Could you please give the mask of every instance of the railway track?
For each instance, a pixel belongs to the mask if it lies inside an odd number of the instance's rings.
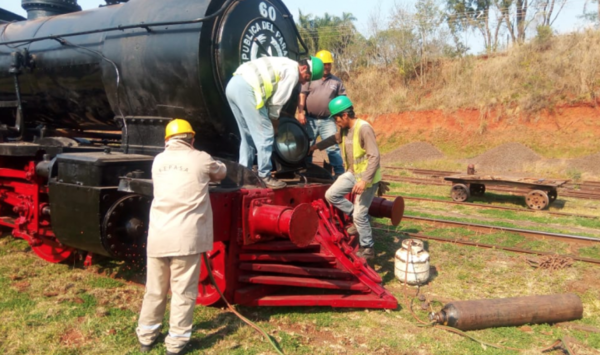
[[[404,200],[408,200],[428,202],[448,204],[470,206],[468,207],[473,207],[489,209],[504,210],[519,212],[527,212],[537,214],[542,214],[566,217],[572,217],[588,219],[600,219],[600,216],[584,215],[561,212],[555,212],[543,210],[536,210],[521,208],[517,208],[501,206],[494,206],[485,204],[481,204],[466,202],[461,202],[446,200],[441,200],[426,198],[410,197],[402,196]],[[382,197],[390,199],[395,199],[398,195],[383,195]]]
[[[584,182],[580,187],[580,189],[576,189],[568,187],[560,188],[558,190],[558,195],[564,197],[569,197],[581,199],[600,200],[600,183],[592,182]],[[410,177],[403,177],[387,174],[383,174],[383,179],[387,181],[404,182],[422,185],[445,186],[452,186],[451,182],[443,180],[437,177],[424,178]],[[486,186],[486,191],[500,192],[513,195],[525,195],[531,190],[498,185],[498,186],[491,185],[493,186]]]
[[[453,227],[461,227],[472,231],[485,233],[487,234],[497,232],[508,232],[518,234],[526,238],[540,240],[555,240],[571,244],[577,244],[589,246],[600,245],[600,238],[572,235],[568,234],[544,232],[515,228],[479,224],[473,223],[452,221],[446,220],[404,215],[403,218],[404,221],[412,221],[426,223],[448,228]]]
[[[600,260],[592,258],[581,257],[576,255],[566,254],[559,254],[551,252],[538,251],[527,249],[490,244],[466,241],[457,239],[451,239],[426,235],[418,233],[408,233],[402,232],[403,235],[413,238],[424,240],[431,240],[446,243],[470,246],[481,248],[501,250],[524,254],[543,256],[548,255],[554,256],[567,257],[577,261],[596,264],[600,264]],[[374,227],[372,229],[387,232],[392,232],[391,230],[383,228]]]
[[[402,220],[411,220],[415,222],[427,223],[445,227],[462,227],[470,230],[488,234],[496,232],[509,232],[518,234],[526,238],[536,240],[555,240],[578,246],[593,246],[600,245],[600,238],[536,231],[514,228],[468,223],[404,215]],[[600,259],[588,258],[570,254],[564,255],[553,252],[549,252],[490,244],[483,243],[459,239],[452,239],[427,235],[419,233],[415,233],[399,232],[411,238],[422,239],[482,248],[504,250],[518,253],[536,255],[542,256],[547,255],[557,255],[563,257],[567,257],[579,261],[596,264],[600,264]],[[373,229],[386,232],[395,232],[391,225],[383,224],[374,224]]]
[[[451,171],[422,169],[412,168],[394,167],[388,166],[383,169],[395,170],[399,170],[408,171],[416,175],[421,175],[428,176],[432,178],[443,178],[452,175],[461,174],[461,172]],[[564,185],[566,189],[577,189],[576,186],[579,186],[579,190],[586,190],[600,192],[600,182],[596,181],[584,181],[580,184],[577,184],[570,182]]]

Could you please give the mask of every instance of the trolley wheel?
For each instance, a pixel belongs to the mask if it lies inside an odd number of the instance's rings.
[[[459,202],[463,202],[469,199],[470,195],[469,189],[468,189],[466,185],[462,184],[456,184],[452,186],[451,191],[451,196],[453,200]]]
[[[537,210],[541,210],[547,207],[549,203],[549,199],[548,195],[545,191],[539,190],[531,190],[526,196],[526,202],[527,206],[531,209]]]
[[[486,189],[484,184],[470,184],[469,187],[469,189],[471,196],[484,196]]]
[[[550,204],[554,202],[557,198],[557,190],[551,190],[547,193],[549,200],[549,202]]]
[[[221,292],[225,293],[226,286],[225,271],[226,249],[223,242],[213,242],[213,249],[206,254],[208,258],[214,279]],[[217,303],[220,299],[220,294],[212,283],[208,273],[208,269],[204,263],[204,259],[201,255],[201,267],[198,286],[198,290],[199,290],[196,303],[208,306]]]

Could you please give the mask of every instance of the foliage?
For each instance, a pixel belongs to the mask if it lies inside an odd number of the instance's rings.
[[[321,17],[303,13],[299,9],[299,21],[297,25],[299,31],[305,42],[308,47],[309,53],[314,54],[318,51],[324,49],[328,50],[333,53],[335,58],[337,58],[337,64],[339,68],[347,68],[353,60],[345,58],[346,53],[356,41],[360,41],[361,37],[356,30],[353,23],[357,19],[350,13],[342,13],[341,17],[331,15],[326,13]]]

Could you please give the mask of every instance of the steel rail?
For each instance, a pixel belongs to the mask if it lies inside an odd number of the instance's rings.
[[[600,260],[596,259],[583,257],[567,254],[559,254],[551,252],[535,251],[533,250],[489,244],[474,242],[470,242],[431,236],[418,233],[407,233],[403,232],[401,233],[412,238],[430,240],[453,244],[457,244],[482,248],[502,250],[524,254],[543,255],[550,255],[554,256],[567,257],[577,261],[580,261],[589,263],[600,264]],[[387,232],[393,232],[390,230],[373,227],[374,230],[386,231]]]
[[[456,172],[439,170],[433,170],[413,168],[395,167],[387,166],[383,169],[396,170],[403,170],[412,172],[412,174],[429,176],[434,178],[439,177],[444,177],[452,175],[461,174],[460,172]],[[577,184],[578,183],[569,182],[564,185],[560,190],[567,191],[576,192],[574,186],[579,186],[578,190],[582,192],[591,190],[592,192],[595,191],[600,193],[600,181],[584,181]]]
[[[384,174],[382,179],[389,181],[400,182],[404,182],[421,185],[444,186],[452,186],[451,182],[443,182],[437,179],[427,178],[401,177]],[[559,196],[593,200],[600,200],[600,192],[594,193],[587,189],[578,191],[566,189],[559,189]],[[502,192],[514,195],[525,195],[532,189],[523,189],[491,185],[491,186],[486,185],[486,191]]]
[[[492,209],[506,210],[520,212],[525,212],[561,216],[582,218],[591,219],[600,219],[600,216],[584,215],[575,214],[562,212],[556,212],[541,210],[535,210],[522,208],[518,208],[502,206],[496,206],[466,202],[451,201],[426,198],[410,197],[402,196],[405,200],[409,200],[429,202],[442,203],[447,204],[462,205],[472,207]],[[381,197],[393,199],[398,197],[401,195],[384,195]]]
[[[482,231],[488,233],[491,231],[496,231],[509,232],[519,234],[525,237],[532,237],[536,239],[551,239],[571,243],[576,243],[593,244],[600,243],[600,238],[572,235],[559,233],[541,232],[515,228],[486,225],[464,222],[460,222],[437,219],[404,215],[402,220],[408,220],[439,224],[448,227],[465,227],[471,230],[478,231]]]

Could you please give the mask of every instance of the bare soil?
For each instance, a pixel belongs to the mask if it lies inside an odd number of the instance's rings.
[[[468,159],[467,163],[475,165],[479,170],[492,171],[521,171],[528,165],[533,164],[539,161],[543,158],[527,147],[522,144],[514,142],[506,143],[492,149],[472,159]]]
[[[431,160],[443,158],[445,157],[441,151],[431,144],[424,142],[413,142],[402,146],[383,156],[381,160],[383,164],[394,162],[414,162],[426,160]]]
[[[445,156],[463,164],[474,163],[480,172],[526,171],[533,167],[542,170],[576,171],[588,179],[600,179],[600,108],[589,104],[559,106],[551,112],[543,111],[533,115],[520,115],[505,108],[485,110],[463,109],[452,112],[446,112],[439,110],[405,112],[398,114],[389,114],[371,117],[366,117],[374,127],[383,150],[388,152],[383,156],[383,162],[403,162],[401,152],[416,151],[415,160],[439,159]],[[411,161],[412,155],[408,154],[406,161]]]

